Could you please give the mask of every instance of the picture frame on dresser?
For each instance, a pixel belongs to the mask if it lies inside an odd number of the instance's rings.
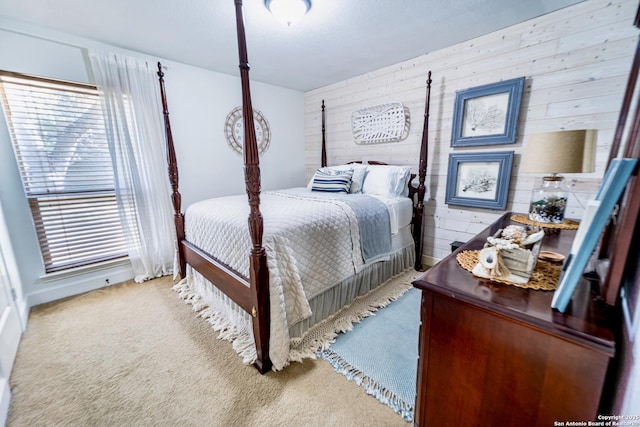
[[[507,204],[509,186],[514,155],[514,151],[502,151],[500,152],[466,153],[451,153],[449,157],[445,203],[451,205],[504,210]]]
[[[594,200],[590,201],[585,212],[585,217],[580,224],[572,245],[570,252],[565,261],[558,286],[554,292],[551,307],[563,313],[566,311],[573,294],[601,237],[604,230],[614,212],[615,207],[618,203],[637,164],[638,159],[626,158],[619,158],[612,161],[605,175]]]
[[[517,126],[524,86],[525,78],[522,77],[457,91],[455,98],[452,128],[451,147],[507,144],[515,143],[517,134]]]

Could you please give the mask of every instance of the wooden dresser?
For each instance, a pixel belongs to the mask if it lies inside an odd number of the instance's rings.
[[[591,282],[582,279],[565,314],[550,309],[553,292],[530,290],[477,278],[460,266],[456,260],[457,252],[482,248],[487,236],[512,223],[510,214],[506,214],[480,234],[423,274],[412,284],[422,291],[415,425],[423,426],[552,426],[557,422],[596,420],[604,382],[610,359],[614,356],[615,342],[607,305],[593,296]],[[542,249],[568,254],[576,231],[563,230],[545,234]]]

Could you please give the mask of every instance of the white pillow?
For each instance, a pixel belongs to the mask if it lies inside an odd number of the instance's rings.
[[[366,194],[372,194],[390,197],[408,196],[408,185],[411,173],[411,167],[388,165],[368,165],[362,192]]]
[[[361,193],[367,170],[367,166],[365,165],[355,163],[353,164],[349,164],[327,167],[332,170],[341,171],[352,170],[353,172],[351,188],[350,187],[349,193]]]
[[[349,164],[334,166],[326,167],[317,169],[326,172],[333,171],[337,172],[352,171],[353,173],[349,193],[361,193],[363,185],[367,171],[367,165],[358,164],[354,163],[355,164]],[[310,189],[312,188],[314,177],[312,177],[308,183],[306,188]]]

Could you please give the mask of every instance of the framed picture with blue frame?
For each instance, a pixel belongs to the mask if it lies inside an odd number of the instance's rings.
[[[449,155],[449,159],[445,203],[453,205],[502,210],[506,208],[509,186],[514,155],[514,151],[502,151],[498,152],[466,153],[453,153]]]
[[[524,77],[518,78],[480,86],[456,92],[454,107],[451,143],[451,147],[506,144],[515,143],[517,134],[517,126],[525,79]]]

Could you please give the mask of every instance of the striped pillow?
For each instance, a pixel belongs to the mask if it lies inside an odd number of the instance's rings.
[[[328,169],[318,169],[314,175],[311,191],[342,193],[348,193],[350,188],[353,174],[353,170],[345,170],[341,171]]]

